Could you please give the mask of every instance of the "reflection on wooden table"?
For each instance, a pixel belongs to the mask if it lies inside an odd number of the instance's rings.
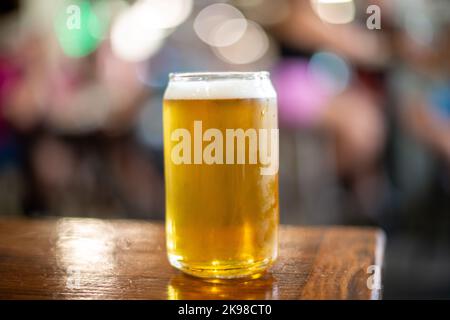
[[[64,219],[41,220],[0,220],[0,299],[7,299],[375,299],[380,298],[381,286],[368,286],[373,276],[371,266],[378,270],[382,267],[384,236],[380,231],[372,228],[317,228],[280,226],[280,257],[269,273],[253,280],[206,281],[185,275],[171,267],[166,260],[164,230],[163,224],[132,220]]]

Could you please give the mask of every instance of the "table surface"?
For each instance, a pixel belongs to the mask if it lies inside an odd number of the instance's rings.
[[[379,284],[382,263],[384,246],[384,235],[380,230],[372,228],[338,227],[308,227],[280,226],[280,257],[269,273],[257,280],[229,280],[222,283],[212,283],[185,275],[171,267],[167,261],[165,252],[164,229],[163,224],[132,220],[108,220],[66,218],[45,220],[0,220],[0,299],[380,299],[380,287],[368,284]]]

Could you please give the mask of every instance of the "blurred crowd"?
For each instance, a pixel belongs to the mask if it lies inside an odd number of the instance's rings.
[[[0,4],[0,216],[76,216],[164,219],[164,183],[162,159],[161,102],[169,72],[196,71],[242,71],[269,70],[278,94],[280,129],[280,186],[281,222],[293,224],[334,224],[379,226],[386,231],[388,240],[385,280],[385,297],[450,297],[450,2],[443,0],[234,0],[228,1],[186,0],[2,0]],[[379,28],[369,28],[368,18],[379,19]]]

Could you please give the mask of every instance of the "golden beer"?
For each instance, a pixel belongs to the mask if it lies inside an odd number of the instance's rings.
[[[166,203],[166,230],[168,259],[173,266],[191,275],[208,278],[257,277],[273,263],[277,255],[277,233],[279,217],[278,188],[278,137],[276,96],[267,72],[251,73],[210,73],[172,74],[165,94],[163,111]]]

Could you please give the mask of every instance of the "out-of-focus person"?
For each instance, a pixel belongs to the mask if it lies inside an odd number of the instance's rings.
[[[289,209],[294,216],[294,211],[299,211],[298,216],[304,215],[307,219],[297,217],[297,221],[313,223],[375,223],[382,206],[379,199],[384,197],[385,181],[380,163],[383,151],[386,132],[384,121],[384,106],[382,102],[383,91],[381,75],[389,57],[389,50],[386,39],[378,32],[369,30],[362,24],[350,21],[344,24],[331,24],[320,18],[317,6],[322,5],[315,1],[302,0],[300,1],[289,1],[290,9],[288,17],[272,29],[273,33],[282,43],[282,59],[274,69],[274,80],[279,95],[280,117],[285,127],[303,131],[297,138],[296,147],[299,176],[294,175],[300,185],[300,192],[305,194],[300,199],[297,207]],[[300,141],[306,136],[312,137],[316,142]],[[291,174],[286,174],[286,178],[290,179]],[[288,146],[286,153],[292,152]],[[311,157],[314,148],[316,154]],[[294,199],[299,197],[293,194]]]

